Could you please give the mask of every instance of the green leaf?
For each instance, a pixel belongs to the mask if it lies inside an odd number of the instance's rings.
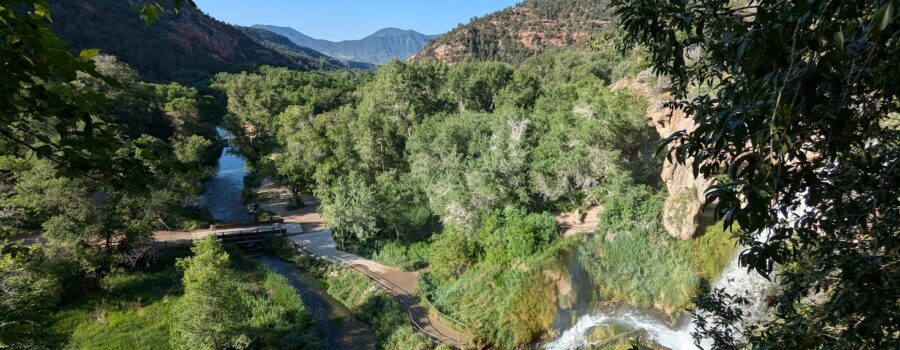
[[[835,46],[836,46],[841,50],[843,50],[845,41],[844,35],[842,30],[840,30],[836,32],[835,31],[833,39]]]
[[[50,15],[50,10],[48,6],[46,4],[42,3],[35,3],[34,6],[35,10],[35,14],[41,17],[43,17],[52,22],[52,19]]]
[[[78,57],[79,60],[85,62],[99,55],[100,51],[99,49],[82,49]]]
[[[163,9],[160,5],[155,3],[142,5],[139,9],[140,15],[141,20],[148,26],[155,22],[159,19],[160,13]]]
[[[893,18],[893,1],[888,1],[884,4],[883,4],[876,15],[875,22],[877,31],[883,31],[889,24]]]

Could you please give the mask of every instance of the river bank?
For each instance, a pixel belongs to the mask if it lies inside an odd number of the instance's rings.
[[[312,312],[318,326],[324,337],[327,348],[332,349],[356,349],[367,350],[376,348],[376,338],[370,326],[353,317],[351,310],[327,294],[324,285],[313,277],[300,271],[293,265],[273,256],[265,255],[252,257],[257,263],[265,267],[270,271],[278,274],[287,279],[301,297],[305,306]]]

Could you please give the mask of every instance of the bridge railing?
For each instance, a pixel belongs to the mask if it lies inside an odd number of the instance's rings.
[[[371,280],[396,297],[400,297],[398,290],[402,291],[405,290],[395,284],[372,274],[368,270],[361,268],[355,264],[337,256],[333,256],[334,262],[340,266],[358,271]],[[446,340],[455,343],[460,349],[469,342],[464,343],[460,337],[455,339],[444,335],[438,335],[425,329],[416,319],[413,315],[410,308],[406,306],[406,310],[410,321],[414,328],[427,335],[435,345],[439,345]],[[295,248],[315,255],[315,253],[305,247],[301,244],[295,242],[291,242]],[[445,316],[433,307],[440,315]],[[451,321],[459,322],[451,318],[450,318]]]

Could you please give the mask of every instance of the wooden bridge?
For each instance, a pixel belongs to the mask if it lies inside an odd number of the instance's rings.
[[[273,237],[284,237],[288,233],[286,228],[278,226],[271,226],[273,227],[258,228],[245,230],[225,232],[213,234],[213,236],[224,244],[233,244],[245,248],[256,248],[266,240]]]

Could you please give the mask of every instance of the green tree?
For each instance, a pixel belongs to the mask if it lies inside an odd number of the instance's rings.
[[[381,210],[376,190],[355,173],[351,173],[350,175],[337,180],[334,186],[317,192],[318,197],[322,200],[321,210],[327,224],[331,228],[341,247],[345,247],[348,242],[352,241],[365,242],[378,234],[381,230],[378,224],[378,216]]]
[[[443,233],[436,236],[431,246],[429,254],[430,270],[431,274],[437,279],[442,282],[450,281],[461,275],[466,269],[477,261],[477,245],[474,241],[470,240],[463,234],[450,228]]]
[[[240,348],[247,343],[247,337],[241,333],[251,314],[242,300],[234,275],[230,268],[230,257],[216,238],[210,236],[195,245],[192,249],[194,256],[180,259],[177,264],[184,269],[183,283],[184,287],[184,295],[179,302],[172,328],[172,346],[179,349],[211,349]]]
[[[177,137],[172,140],[172,145],[175,156],[178,161],[185,163],[196,164],[199,166],[209,148],[213,146],[213,142],[199,135],[192,135],[188,136],[181,136]]]
[[[455,66],[450,69],[447,80],[446,87],[454,100],[462,111],[485,111],[489,112],[494,110],[496,96],[513,80],[513,69],[508,65],[497,62],[480,62]]]
[[[827,1],[693,1],[619,0],[613,2],[630,44],[641,44],[649,53],[656,71],[673,78],[671,105],[694,117],[698,129],[670,136],[671,156],[709,178],[720,179],[706,193],[727,225],[740,224],[740,242],[749,247],[741,254],[742,265],[765,276],[775,277],[779,287],[771,302],[773,316],[757,327],[747,327],[744,336],[753,348],[804,349],[849,348],[900,348],[900,308],[896,307],[900,285],[900,197],[896,196],[900,175],[900,128],[896,127],[900,89],[896,72],[900,71],[900,25],[896,18],[897,0]],[[733,297],[718,291],[699,301],[697,337],[712,337],[717,348],[733,348],[737,342],[732,326],[746,316],[739,304],[728,303]],[[755,239],[762,232],[768,233],[765,241]]]
[[[49,316],[54,306],[59,302],[62,289],[58,278],[47,271],[47,266],[43,264],[45,258],[44,253],[39,247],[31,250],[2,245],[0,255],[0,348],[39,349],[51,347],[49,325],[52,320]]]

